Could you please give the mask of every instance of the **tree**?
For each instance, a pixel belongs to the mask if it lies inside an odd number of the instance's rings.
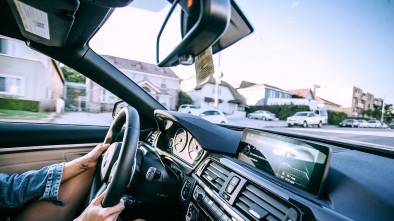
[[[392,107],[393,109],[393,104],[385,104],[384,111],[384,122],[388,123],[392,123],[391,122],[393,118],[391,112]]]
[[[184,92],[183,91],[179,91],[178,95],[178,99],[176,107],[176,109],[178,109],[180,105],[185,104],[193,104],[193,101],[191,97]]]
[[[85,83],[86,81],[86,77],[80,73],[69,67],[62,64],[61,69],[65,78],[65,81],[68,82],[81,83]]]

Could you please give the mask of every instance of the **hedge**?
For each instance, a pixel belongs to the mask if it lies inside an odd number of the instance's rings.
[[[25,111],[38,112],[39,110],[39,101],[27,100],[20,99],[4,98],[0,98],[0,109],[19,110]]]
[[[333,125],[337,125],[342,121],[348,118],[347,114],[341,111],[334,111],[328,110],[328,124]]]
[[[297,112],[306,111],[310,111],[310,110],[309,106],[305,105],[272,105],[268,106],[249,106],[249,108],[246,108],[246,112],[249,113],[259,110],[266,110],[271,112],[275,114],[277,118],[279,118],[281,120],[286,120],[288,116],[289,117],[293,115]]]

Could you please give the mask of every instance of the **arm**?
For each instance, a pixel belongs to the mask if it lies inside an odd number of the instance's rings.
[[[109,145],[110,144],[106,144],[104,145],[97,145],[94,149],[84,156],[76,159],[72,161],[66,163],[64,166],[61,182],[64,182],[77,175],[87,170],[95,169],[97,162],[98,159],[104,151],[108,149]]]

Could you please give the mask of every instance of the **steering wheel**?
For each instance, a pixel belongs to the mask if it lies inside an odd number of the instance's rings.
[[[101,203],[102,207],[110,207],[118,204],[126,188],[131,182],[133,178],[135,169],[136,155],[140,130],[140,122],[138,112],[133,107],[127,106],[120,110],[114,119],[108,131],[104,140],[104,144],[111,144],[107,151],[103,155],[102,161],[98,163],[94,177],[90,193],[90,201],[92,200],[106,190],[106,195]],[[124,134],[122,142],[116,142],[118,136],[123,126],[124,124]]]

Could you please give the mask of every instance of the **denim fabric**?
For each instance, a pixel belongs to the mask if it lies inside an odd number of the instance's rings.
[[[16,174],[10,175],[4,174],[0,174],[0,209],[11,208],[16,208],[21,206],[30,200],[34,199],[43,200],[59,205],[65,205],[58,197],[58,193],[61,181],[63,171],[64,163],[60,163],[45,167],[39,170],[29,171],[22,174]]]

